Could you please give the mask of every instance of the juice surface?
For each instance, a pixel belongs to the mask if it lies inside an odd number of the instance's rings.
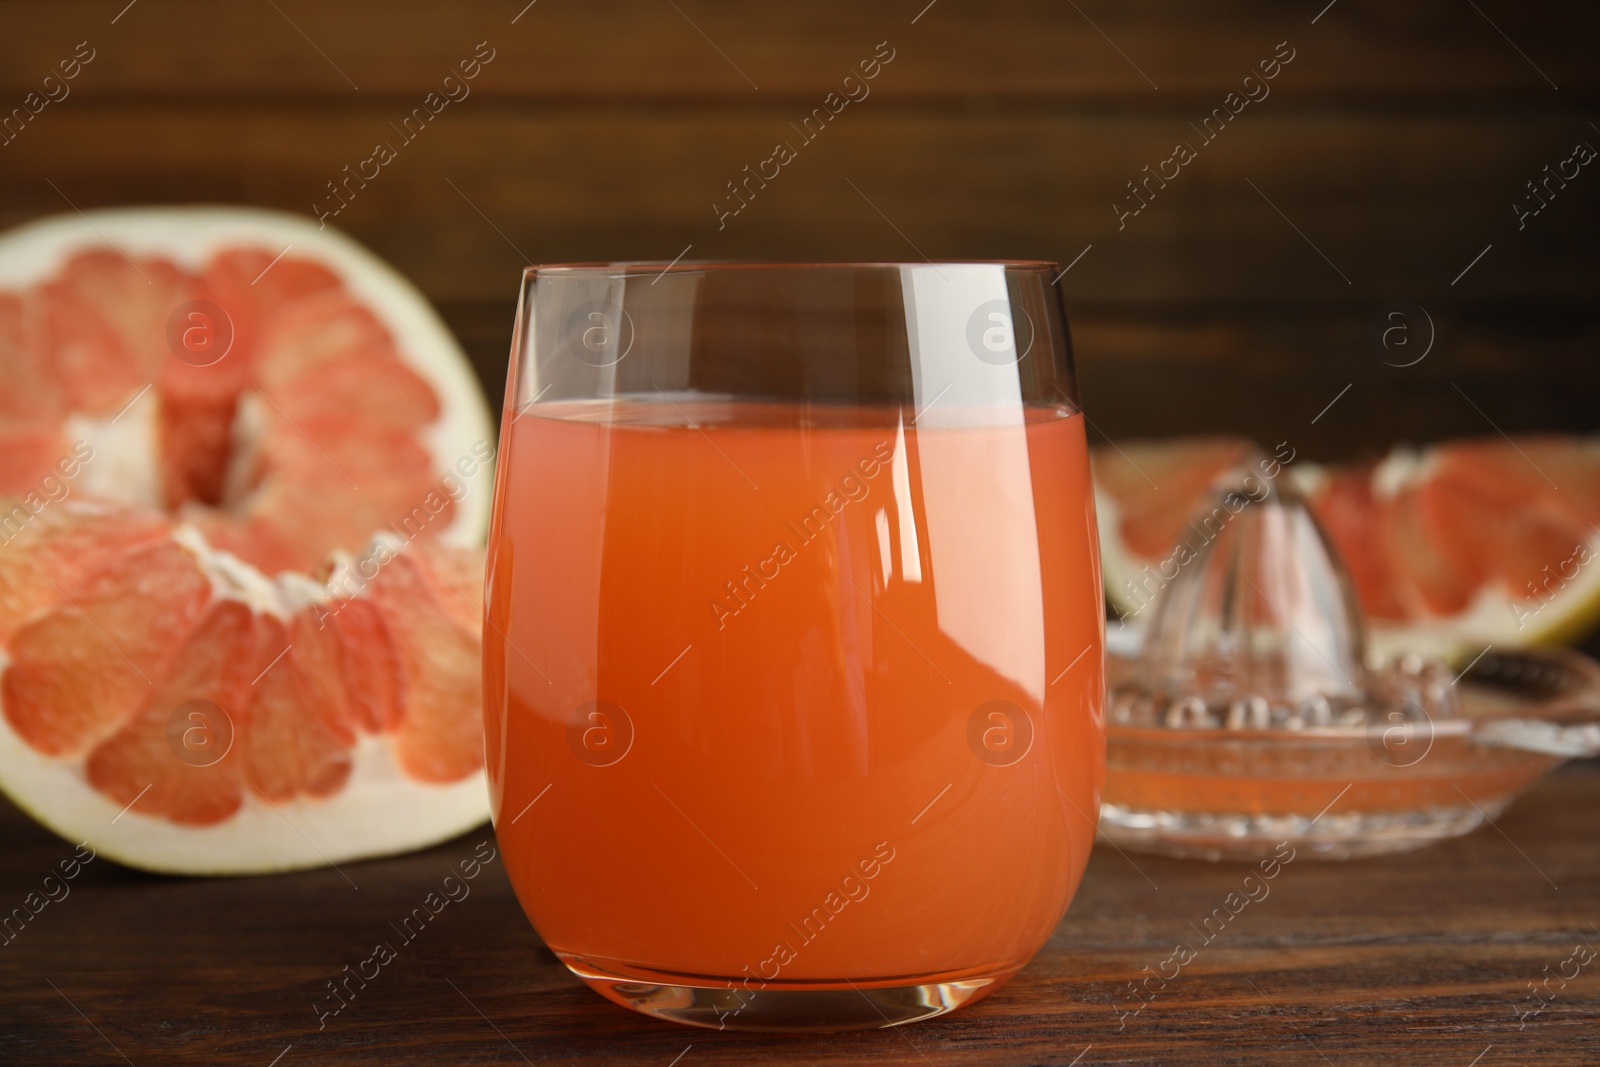
[[[1010,423],[911,427],[898,409],[800,408],[663,398],[658,402],[536,405],[506,416],[488,583],[485,677],[488,764],[503,855],[520,900],[552,951],[614,973],[819,982],[998,971],[1022,965],[1049,936],[1074,892],[1091,848],[1104,771],[1102,609],[1083,418],[1052,408],[1009,413]]]

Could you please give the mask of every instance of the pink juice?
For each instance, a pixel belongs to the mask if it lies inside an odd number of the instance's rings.
[[[507,423],[491,552],[484,658],[488,762],[502,852],[520,900],[550,948],[580,972],[653,982],[668,976],[804,986],[916,976],[933,982],[1015,972],[1043,945],[1068,905],[1090,854],[1104,773],[1102,603],[1083,418],[1051,407],[1011,413],[1011,425],[903,426],[898,410],[678,401],[533,405]]]

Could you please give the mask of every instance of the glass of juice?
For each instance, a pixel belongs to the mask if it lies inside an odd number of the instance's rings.
[[[519,900],[548,947],[581,979],[610,1000],[650,1015],[714,1029],[831,1030],[887,1026],[940,1015],[987,995],[1023,967],[1052,933],[1077,888],[1093,843],[1104,772],[1104,620],[1086,442],[1054,265],[1039,262],[892,264],[623,264],[532,267],[524,275],[504,410],[487,580],[484,671],[487,759],[497,837]]]

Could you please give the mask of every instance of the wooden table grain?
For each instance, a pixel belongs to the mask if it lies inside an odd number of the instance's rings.
[[[1584,959],[1600,946],[1600,763],[1555,772],[1490,828],[1411,855],[1336,864],[1297,859],[1141,1008],[1127,983],[1161,968],[1179,942],[1201,943],[1194,926],[1239,887],[1248,867],[1122,855],[1099,846],[1070,910],[1039,957],[1003,990],[967,1011],[892,1031],[799,1036],[720,1033],[670,1025],[619,1009],[582,986],[545,949],[519,909],[498,859],[406,945],[393,929],[460,861],[494,841],[488,826],[418,855],[282,876],[210,881],[154,877],[96,858],[0,949],[0,1062],[8,1065],[183,1064],[273,1067],[439,1064],[609,1064],[648,1067],[772,1064],[1014,1065],[1391,1064],[1448,1067],[1600,1063],[1600,960]],[[20,905],[75,850],[8,805],[0,809],[0,905]],[[397,955],[334,1016],[326,984],[367,958],[380,940],[401,945]]]

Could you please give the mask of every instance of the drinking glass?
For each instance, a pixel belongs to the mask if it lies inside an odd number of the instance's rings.
[[[496,830],[519,901],[549,948],[583,981],[618,1004],[661,1018],[720,1029],[791,1030],[881,1027],[939,1015],[990,993],[1027,963],[1053,931],[1076,889],[1093,843],[1104,771],[1103,610],[1085,435],[1053,264],[1037,262],[833,265],[637,264],[542,266],[525,271],[506,392],[487,578],[484,677],[487,757]]]

